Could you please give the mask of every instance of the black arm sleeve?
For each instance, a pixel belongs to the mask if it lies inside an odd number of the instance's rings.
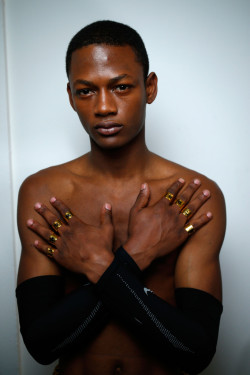
[[[155,348],[161,352],[167,361],[172,360],[180,367],[189,373],[196,374],[202,371],[210,362],[215,352],[216,348],[220,318],[222,311],[222,306],[220,302],[211,295],[200,290],[189,288],[181,288],[176,290],[177,307],[172,306],[157,296],[151,291],[145,287],[140,279],[139,274],[134,272],[131,267],[127,267],[125,263],[120,261],[121,258],[130,258],[123,248],[120,248],[113,262],[100,279],[96,286],[99,290],[101,298],[107,309],[111,309],[121,316],[126,321],[136,325],[141,332],[145,337],[147,341],[151,341],[151,346]],[[130,265],[133,261],[131,257],[130,261]]]
[[[72,293],[65,295],[64,286],[64,278],[61,276],[40,276],[26,280],[17,287],[16,292],[19,313],[20,327],[24,342],[29,352],[35,360],[42,364],[49,364],[65,353],[69,353],[70,350],[74,350],[90,341],[108,321],[110,315],[107,309],[105,309],[95,286],[87,281],[84,285]],[[130,261],[131,259],[125,252],[120,254],[119,260],[125,267],[129,267],[133,273],[137,275],[141,272],[135,263]]]
[[[28,350],[35,360],[42,364],[49,364],[71,348],[80,343],[84,344],[106,323],[108,314],[94,290],[95,286],[88,283],[75,291],[65,296],[64,291],[64,281],[62,276],[40,276],[26,280],[17,287],[16,292],[19,313],[20,327],[24,342]]]

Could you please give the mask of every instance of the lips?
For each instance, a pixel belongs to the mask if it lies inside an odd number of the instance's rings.
[[[106,122],[101,122],[94,126],[96,127],[93,127],[97,130],[98,134],[99,134],[103,136],[112,136],[118,133],[122,130],[123,126],[122,124],[117,123],[110,121],[104,121]]]

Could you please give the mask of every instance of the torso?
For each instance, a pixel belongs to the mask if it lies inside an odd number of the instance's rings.
[[[151,189],[151,199],[150,204],[152,204],[163,196],[172,182],[181,177],[188,179],[198,177],[192,172],[182,167],[159,158],[157,172],[159,178],[144,176],[146,180],[141,179],[119,183],[115,186],[100,179],[91,177],[87,174],[80,173],[80,159],[57,167],[53,167],[41,172],[41,177],[50,181],[49,187],[39,199],[45,199],[44,203],[48,203],[49,198],[54,195],[65,202],[78,217],[90,224],[97,224],[101,207],[105,202],[112,203],[112,215],[115,231],[114,250],[124,243],[127,237],[128,218],[130,209],[134,203],[139,191],[141,183],[148,182]],[[64,375],[142,375],[170,375],[181,374],[177,369],[169,368],[148,352],[127,328],[122,327],[118,322],[110,321],[97,338],[93,339],[85,349],[68,358],[61,358],[60,362]],[[144,272],[144,283],[159,296],[173,305],[175,304],[174,291],[174,277],[175,265],[178,255],[177,251],[164,258],[156,261]],[[67,283],[68,292],[78,286],[78,280],[71,274]],[[56,173],[57,179],[52,178]]]

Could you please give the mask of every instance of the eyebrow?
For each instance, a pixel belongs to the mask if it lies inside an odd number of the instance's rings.
[[[94,82],[82,79],[79,79],[74,82],[74,86],[76,84],[82,84],[88,86],[95,86]],[[120,75],[110,79],[109,82],[111,84],[113,84],[123,79],[124,78],[126,78],[130,76],[126,74],[121,74],[123,75]]]

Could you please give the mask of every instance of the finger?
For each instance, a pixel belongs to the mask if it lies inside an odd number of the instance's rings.
[[[209,190],[205,189],[206,190],[203,190],[201,194],[198,195],[195,199],[190,201],[189,204],[184,207],[181,212],[182,212],[182,214],[188,218],[192,217],[200,208],[206,201],[210,198],[211,194]]]
[[[183,209],[184,206],[189,202],[193,195],[197,190],[200,186],[201,184],[200,180],[196,178],[188,184],[188,185],[185,189],[181,190],[176,199],[174,202],[175,207],[179,210]]]
[[[101,218],[100,216],[101,225],[109,224],[112,225],[112,208],[110,204],[109,203],[105,203],[101,210]]]
[[[61,220],[53,213],[51,212],[47,206],[39,202],[37,202],[34,207],[34,208],[47,222],[49,224],[52,226],[53,230],[58,231],[59,229],[63,224]]]
[[[56,245],[59,245],[61,240],[58,234],[56,234],[47,228],[42,225],[38,222],[32,219],[30,219],[27,221],[27,225],[29,229],[30,229],[37,234],[42,238],[48,243],[52,243]]]
[[[71,210],[60,200],[55,198],[56,197],[52,197],[50,200],[50,202],[52,205],[61,215],[68,224],[71,220],[75,221],[76,217],[76,216],[73,215]]]
[[[51,259],[56,259],[58,255],[58,250],[52,246],[48,246],[48,244],[45,244],[40,241],[36,240],[34,243],[34,247],[42,253]]]
[[[143,208],[145,208],[148,204],[150,196],[150,192],[149,187],[147,183],[145,183],[141,185],[141,188],[136,200],[132,208],[133,211],[139,211]]]
[[[168,189],[166,194],[163,198],[163,202],[164,201],[169,204],[172,203],[177,194],[182,187],[185,182],[186,181],[182,178],[180,178],[172,184]]]
[[[213,217],[211,212],[207,212],[206,214],[203,214],[198,218],[191,222],[190,222],[186,225],[185,225],[184,229],[186,232],[187,236],[190,235],[191,235],[205,225],[210,221],[212,220],[212,216]]]

